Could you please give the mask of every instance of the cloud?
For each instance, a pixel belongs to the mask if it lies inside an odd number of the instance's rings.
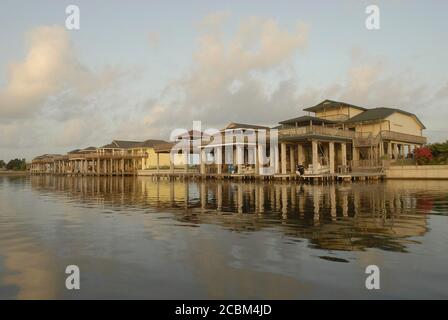
[[[390,107],[401,108],[411,112],[415,111],[422,105],[428,102],[428,89],[419,79],[412,68],[397,68],[386,57],[380,56],[373,56],[357,50],[355,50],[356,54],[352,56],[351,64],[346,72],[339,79],[335,79],[333,84],[326,88],[322,88],[322,91],[327,93],[327,98],[336,99],[368,107]]]
[[[200,29],[201,29],[209,33],[212,32],[220,32],[221,29],[225,22],[230,18],[231,14],[229,11],[217,11],[219,12],[214,12],[209,14],[202,19],[199,24]]]
[[[26,55],[23,61],[11,63],[7,74],[6,85],[0,89],[0,115],[2,119],[19,118],[26,118],[34,115],[45,107],[46,102],[52,99],[62,99],[81,100],[106,87],[118,77],[119,71],[113,68],[106,68],[98,72],[93,72],[79,62],[76,56],[67,31],[62,26],[40,26],[32,30],[28,36],[28,47]]]
[[[160,38],[160,37],[159,33],[152,31],[153,32],[149,32],[148,37],[148,43],[151,48],[157,48],[159,46]]]
[[[436,92],[435,97],[437,99],[439,99],[444,100],[448,98],[448,80],[445,85],[444,85]]]
[[[202,120],[211,125],[219,126],[228,119],[255,122],[267,119],[267,115],[272,113],[274,107],[278,114],[296,108],[296,95],[297,81],[292,61],[298,51],[306,47],[309,29],[305,25],[298,23],[291,29],[282,28],[275,20],[257,17],[243,19],[234,33],[229,35],[222,31],[223,25],[229,18],[228,12],[220,12],[205,17],[201,24],[201,32],[197,40],[197,48],[192,57],[192,66],[185,75],[169,83],[159,98],[148,103],[145,122],[149,124],[166,125],[165,129],[169,130],[177,125],[188,125],[193,120]],[[177,124],[172,123],[174,119],[180,119]]]
[[[241,20],[234,33],[223,32],[225,24],[230,20],[228,12],[220,12],[206,17],[201,24],[200,33],[197,39],[197,46],[192,58],[191,66],[187,73],[167,85],[158,99],[153,98],[145,105],[146,113],[143,122],[153,129],[146,132],[168,136],[171,130],[177,127],[190,127],[193,120],[201,120],[205,127],[214,127],[219,128],[229,121],[237,121],[273,125],[282,120],[303,114],[302,108],[312,105],[329,98],[369,107],[395,107],[414,112],[424,120],[432,121],[425,113],[421,115],[421,110],[431,105],[431,90],[421,80],[411,67],[405,68],[395,65],[385,57],[373,55],[358,47],[353,48],[349,53],[351,63],[348,68],[333,79],[327,79],[331,83],[326,86],[312,87],[299,80],[299,73],[294,64],[294,60],[301,59],[300,52],[306,49],[309,31],[307,26],[298,23],[292,28],[281,27],[277,21],[268,18],[252,17]],[[442,96],[446,93],[442,88],[437,95]]]
[[[165,85],[159,95],[147,97],[141,90],[146,88],[140,68],[104,66],[93,69],[78,59],[68,33],[60,26],[43,26],[32,29],[28,35],[27,50],[23,59],[9,65],[5,85],[0,88],[0,158],[67,151],[71,148],[104,144],[115,138],[142,140],[152,138],[167,139],[172,129],[179,127],[190,128],[193,120],[202,120],[204,127],[219,128],[231,121],[275,125],[278,121],[303,114],[302,109],[328,98],[369,107],[395,107],[414,112],[440,136],[445,127],[446,109],[445,103],[448,96],[448,83],[425,85],[420,74],[384,57],[374,56],[358,47],[349,51],[350,65],[331,78],[313,57],[304,62],[312,64],[325,85],[309,85],[306,75],[296,68],[296,61],[307,57],[301,54],[308,47],[309,27],[299,22],[286,26],[270,18],[255,17],[243,18],[235,25],[230,12],[218,12],[205,17],[199,25],[196,43],[189,67]],[[159,40],[158,34],[149,32],[149,45],[156,45]]]
[[[103,143],[112,136],[117,119],[126,120],[125,115],[129,113],[126,109],[129,97],[125,98],[118,88],[124,83],[129,83],[129,76],[135,76],[138,70],[131,68],[124,69],[116,66],[104,66],[93,70],[79,60],[66,30],[59,26],[42,26],[31,29],[27,37],[27,49],[24,59],[9,64],[5,85],[0,88],[0,158],[36,155],[41,153],[58,152],[66,152],[67,148],[78,147],[96,142]]]

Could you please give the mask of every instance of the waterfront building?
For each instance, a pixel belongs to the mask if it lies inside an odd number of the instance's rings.
[[[303,109],[310,113],[308,115],[281,121],[279,127],[280,166],[282,174],[294,173],[295,164],[302,164],[313,174],[343,172],[373,168],[381,168],[384,164],[383,160],[394,160],[412,156],[413,150],[427,142],[423,134],[425,127],[416,115],[399,109],[391,108],[380,108],[368,109],[346,103],[329,100],[325,100],[317,105]]]
[[[350,178],[354,175],[362,177],[370,176],[379,178],[383,173],[383,168],[393,161],[413,156],[413,150],[427,142],[423,134],[425,127],[416,115],[399,109],[391,108],[376,108],[370,109],[332,100],[326,100],[316,105],[303,110],[309,114],[281,121],[278,126],[271,128],[265,126],[236,123],[232,122],[216,134],[201,139],[199,165],[195,173],[209,177],[242,177],[255,177],[263,175],[265,177],[291,178],[296,177],[297,165],[304,166],[305,176],[312,177]],[[171,144],[156,152],[169,153],[175,144]],[[271,145],[270,140],[274,133],[273,128],[277,137],[276,143]],[[261,132],[265,139],[260,143]],[[266,171],[266,162],[271,170]],[[230,141],[226,135],[231,132]]]
[[[98,147],[91,147],[73,150],[64,155],[45,155],[39,156],[33,159],[30,172],[38,174],[45,173],[79,175],[136,175],[138,170],[141,170],[151,166],[155,161],[154,145],[165,143],[165,141],[159,140],[147,140],[142,142],[136,141],[113,140],[111,143]],[[164,165],[169,166],[169,159],[164,159]]]
[[[414,148],[420,147],[426,143],[426,139],[423,135],[424,125],[415,114],[395,108],[377,108],[369,109],[343,102],[325,100],[317,105],[303,109],[308,115],[283,120],[274,128],[260,125],[232,122],[220,130],[207,130],[203,132],[191,130],[174,137],[172,143],[161,140],[131,141],[113,140],[111,143],[98,148],[94,147],[71,151],[64,155],[45,155],[34,158],[31,168],[32,173],[79,174],[86,175],[151,175],[172,177],[176,176],[229,177],[261,177],[296,178],[298,164],[304,167],[304,177],[350,178],[354,175],[363,176],[382,176],[384,167],[392,161],[412,157]]]
[[[263,163],[257,160],[260,156],[267,159],[264,163],[268,162],[269,152],[269,127],[265,126],[246,124],[232,122],[220,130],[206,130],[206,132],[202,132],[191,130],[182,134],[177,137],[174,142],[156,146],[155,151],[159,156],[171,154],[171,157],[177,159],[185,165],[175,170],[172,166],[169,171],[165,171],[161,170],[141,172],[142,175],[151,175],[155,173],[161,174],[170,173],[180,174],[218,176],[223,175],[227,176],[246,175],[252,176],[258,173]],[[265,144],[268,150],[266,156],[266,148],[261,148],[257,149],[257,143],[260,139],[263,132]],[[256,155],[257,150],[263,150],[264,154]]]
[[[30,169],[30,173],[35,173],[33,174],[42,173],[54,173],[55,171],[55,164],[57,159],[61,159],[65,156],[58,154],[45,154],[35,157],[32,161],[31,167]]]

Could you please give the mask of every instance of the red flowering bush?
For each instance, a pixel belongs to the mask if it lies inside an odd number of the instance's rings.
[[[430,149],[427,147],[423,147],[419,148],[416,148],[414,151],[414,156],[416,160],[419,165],[426,164],[427,164],[431,161],[433,156],[432,155],[431,149]]]

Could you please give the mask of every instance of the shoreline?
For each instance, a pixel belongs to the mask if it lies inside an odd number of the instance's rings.
[[[28,173],[28,171],[0,171],[0,176],[11,176],[16,175],[20,176],[27,175]]]
[[[448,177],[442,176],[389,176],[386,174],[380,179],[372,179],[376,181],[399,180],[432,181],[448,181]],[[199,175],[195,177],[185,178],[185,180],[189,180],[194,181],[198,180],[205,181],[261,181],[269,182],[274,181],[283,181],[280,179],[269,179],[265,180],[261,179],[238,179],[238,177],[222,179],[206,177],[200,177]],[[103,175],[99,176],[95,175],[82,175],[76,176],[55,174],[51,173],[39,174],[34,174],[30,173],[29,176],[42,176],[46,175],[51,176],[60,176],[83,177],[89,177],[93,178],[100,177],[123,177],[116,175]],[[22,171],[10,171],[8,172],[0,172],[0,176],[12,176],[16,175],[21,176],[28,175],[28,172]],[[164,180],[168,181],[181,180],[183,181],[184,179],[177,177],[157,177],[156,180]],[[130,176],[125,177],[138,178],[153,178],[156,176],[140,174]],[[294,180],[287,180],[291,182],[294,181],[298,182],[299,180],[292,179]],[[368,181],[371,179],[363,179],[359,181]]]

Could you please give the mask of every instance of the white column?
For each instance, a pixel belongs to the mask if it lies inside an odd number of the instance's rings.
[[[258,152],[257,158],[258,168],[256,172],[256,174],[261,174],[261,171],[263,166],[265,162],[264,156],[263,153],[265,146],[260,144],[257,147],[257,154]]]
[[[242,172],[242,168],[244,161],[244,146],[240,145],[237,145],[236,149],[237,153],[237,160],[238,174],[241,174]]]
[[[299,144],[297,147],[298,159],[298,164],[300,164],[304,166],[305,164],[305,156],[304,149],[303,145]]]
[[[295,173],[296,169],[295,170],[296,165],[295,162],[295,158],[294,153],[295,155],[295,149],[294,145],[290,145],[290,173],[293,174]]]
[[[217,172],[218,174],[222,174],[222,148],[220,147],[215,149],[215,159],[217,168]]]
[[[313,173],[317,173],[318,159],[318,146],[317,141],[313,140],[312,143],[312,159]]]
[[[335,157],[334,146],[334,142],[329,142],[329,158],[330,174],[334,174],[335,170]]]
[[[188,154],[189,153],[185,152],[184,157],[184,169],[185,173],[188,173],[189,165],[188,160],[189,162]]]
[[[274,164],[275,174],[278,174],[280,170],[279,157],[279,150],[278,145],[275,145],[273,149],[274,153],[273,156],[271,153],[270,157],[272,161],[273,158]]]
[[[347,166],[347,152],[346,143],[341,143],[341,154],[342,166]]]
[[[254,172],[255,174],[259,174],[260,170],[260,163],[259,154],[257,146],[255,146],[252,150],[254,158],[255,164],[254,168]]]
[[[282,174],[286,174],[287,173],[286,160],[286,145],[285,143],[281,143],[281,172]]]
[[[205,148],[202,148],[200,152],[200,172],[201,174],[205,174],[205,167],[206,157]]]
[[[395,160],[399,159],[398,158],[399,153],[398,146],[395,142],[393,145],[393,152]]]

